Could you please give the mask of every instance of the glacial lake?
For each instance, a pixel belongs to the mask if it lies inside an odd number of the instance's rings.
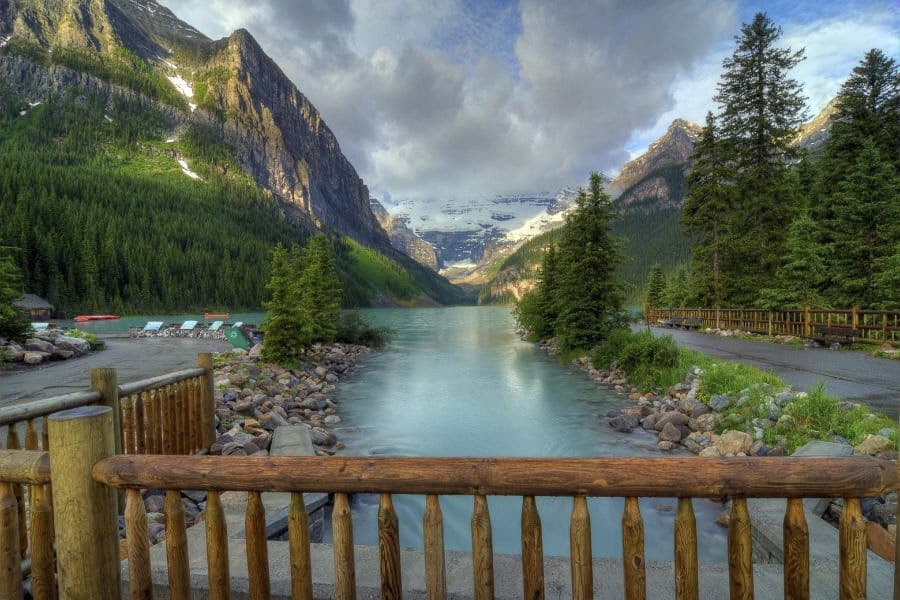
[[[338,385],[339,411],[343,421],[335,430],[347,447],[343,454],[411,456],[519,456],[542,457],[605,456],[660,456],[655,447],[655,436],[641,430],[628,434],[612,431],[603,416],[607,411],[632,405],[627,398],[593,383],[580,371],[517,337],[510,309],[490,307],[457,307],[447,308],[364,310],[366,320],[395,330],[391,346],[364,358],[353,375]],[[647,560],[672,560],[673,553],[674,499],[641,499]],[[590,499],[594,556],[620,559],[622,499],[594,498]],[[572,502],[570,498],[538,498],[545,555],[569,555],[568,527]],[[489,497],[495,553],[519,553],[521,499],[517,497]],[[695,499],[700,561],[724,562],[727,532],[713,522],[721,506],[705,499]],[[472,497],[441,497],[447,550],[469,551]],[[401,546],[421,549],[424,496],[395,496],[394,501],[399,520]],[[351,501],[355,544],[377,545],[377,495],[355,495]]]

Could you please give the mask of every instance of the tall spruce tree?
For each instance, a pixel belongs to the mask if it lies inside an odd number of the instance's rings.
[[[685,201],[682,218],[687,234],[693,238],[692,261],[696,291],[700,301],[707,305],[718,305],[723,299],[722,269],[728,243],[731,236],[734,191],[733,184],[733,173],[726,157],[722,142],[718,138],[714,115],[709,112],[700,138],[694,148],[693,163],[688,179],[689,189]]]
[[[275,247],[272,259],[271,278],[267,286],[272,298],[265,305],[268,315],[263,325],[265,335],[263,347],[263,357],[267,360],[278,363],[288,363],[301,357],[305,346],[312,341],[312,330],[311,325],[301,306],[302,296],[297,269],[301,264],[296,259],[297,254],[293,251],[294,261],[283,246],[280,244]]]
[[[303,254],[303,271],[299,278],[302,311],[311,331],[311,340],[315,342],[329,342],[335,339],[340,318],[341,296],[341,284],[337,272],[332,244],[328,236],[323,233],[318,233],[310,240]]]
[[[554,324],[554,331],[562,349],[590,349],[605,338],[610,331],[622,325],[625,319],[622,308],[624,288],[615,275],[615,270],[623,260],[618,240],[611,235],[610,226],[612,215],[609,196],[603,191],[601,176],[597,173],[591,173],[589,193],[580,192],[575,210],[568,216],[558,246],[558,284],[556,298],[558,314]]]
[[[24,313],[12,304],[24,294],[21,273],[14,260],[9,255],[0,255],[0,338],[12,339],[21,341],[26,337],[32,327]]]
[[[656,263],[652,268],[648,277],[645,301],[650,307],[661,307],[666,285],[666,279],[660,264]]]
[[[890,265],[889,259],[900,240],[900,184],[893,165],[881,157],[873,141],[868,141],[864,145],[854,168],[840,185],[833,199],[833,218],[829,220],[830,243],[832,247],[830,266],[832,280],[831,291],[835,304],[844,306],[857,305],[864,307],[875,307],[884,303],[897,302],[897,297],[881,297],[879,291],[884,287],[875,285],[881,275],[880,270]]]
[[[534,332],[543,338],[553,334],[553,327],[558,315],[558,304],[559,282],[560,277],[558,256],[555,246],[551,244],[542,260],[540,275],[540,284],[537,290],[536,301],[538,320],[535,324],[541,326],[539,331]]]
[[[760,290],[760,306],[766,308],[814,306],[819,308],[825,304],[820,288],[825,280],[826,273],[823,248],[820,242],[820,229],[817,223],[806,214],[794,220],[788,231],[784,264],[776,271],[775,286]]]
[[[784,224],[791,221],[796,212],[785,177],[785,161],[797,155],[792,143],[799,127],[806,117],[805,104],[801,83],[790,77],[790,70],[804,59],[804,49],[795,51],[777,46],[782,32],[764,13],[758,13],[751,23],[742,26],[734,53],[723,62],[724,70],[715,99],[720,105],[721,137],[732,172],[731,178],[737,191],[729,244],[730,252],[723,266],[726,300],[738,303],[754,303],[758,290],[772,281],[784,247]]]

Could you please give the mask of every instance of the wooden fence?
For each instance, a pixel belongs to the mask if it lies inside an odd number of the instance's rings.
[[[246,530],[250,598],[268,598],[270,591],[263,507],[260,492],[293,492],[289,520],[293,598],[311,598],[310,554],[302,492],[334,492],[333,535],[335,597],[343,600],[355,598],[353,539],[348,493],[380,493],[378,520],[382,598],[402,598],[398,521],[391,494],[426,494],[423,534],[428,598],[446,598],[442,516],[438,495],[471,495],[474,499],[471,525],[474,598],[484,600],[494,597],[493,554],[487,495],[522,495],[522,557],[525,598],[543,598],[544,583],[541,523],[535,496],[573,496],[570,531],[573,599],[593,599],[591,527],[586,498],[598,496],[626,498],[622,522],[625,597],[630,600],[646,598],[644,537],[638,497],[679,496],[675,527],[675,582],[677,599],[699,598],[696,527],[691,498],[733,497],[727,542],[731,599],[753,598],[751,525],[746,502],[747,497],[788,497],[784,531],[786,598],[809,598],[809,542],[802,502],[803,497],[845,497],[840,526],[840,598],[864,598],[866,587],[866,531],[859,500],[898,487],[896,463],[869,458],[575,458],[571,459],[330,457],[271,458],[253,461],[203,456],[178,459],[154,456],[119,456],[99,461],[92,471],[96,480],[129,490],[125,530],[136,533],[128,538],[132,597],[152,597],[145,511],[139,488],[169,489],[166,534],[170,597],[188,599],[190,582],[184,519],[180,511],[179,488],[209,491],[206,525],[210,598],[227,598],[229,586],[227,537],[218,494],[225,490],[247,491]]]
[[[817,338],[824,330],[846,330],[851,333],[852,341],[871,343],[900,342],[900,310],[822,309],[816,309],[808,307],[797,309],[713,308],[660,308],[645,306],[645,318],[651,323],[677,318],[698,320],[701,327],[715,329],[733,329],[767,335],[790,335],[807,338]]]

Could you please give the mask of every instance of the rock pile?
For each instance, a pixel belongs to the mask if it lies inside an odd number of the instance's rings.
[[[53,330],[49,330],[36,333],[34,337],[28,339],[22,344],[0,339],[0,352],[5,360],[14,363],[22,363],[28,365],[37,365],[54,360],[65,360],[85,354],[90,351],[90,344],[86,339],[64,335],[61,331]]]
[[[341,344],[331,344],[313,347],[311,355],[320,357],[292,370],[262,362],[259,358],[259,348],[255,347],[248,353],[236,350],[224,355],[224,363],[215,370],[216,415],[219,435],[210,449],[210,454],[260,456],[267,456],[274,429],[285,424],[301,424],[308,427],[318,455],[331,455],[343,447],[329,427],[342,422],[337,412],[338,404],[334,396],[336,384],[352,370],[359,356],[369,350],[364,346]]]

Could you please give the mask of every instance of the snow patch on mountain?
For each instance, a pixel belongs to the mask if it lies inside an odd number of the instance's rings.
[[[181,158],[177,160],[180,166],[183,173],[192,179],[202,181],[202,178],[196,173],[191,170],[186,160]]]

